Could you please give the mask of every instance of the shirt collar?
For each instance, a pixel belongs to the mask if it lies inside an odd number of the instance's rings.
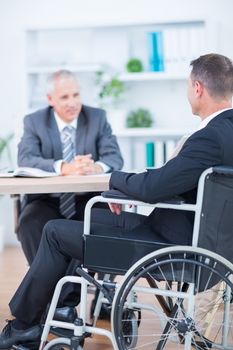
[[[61,133],[63,129],[67,126],[71,126],[75,129],[77,128],[78,120],[78,118],[76,118],[70,123],[65,123],[58,115],[54,110],[54,116],[60,133]]]
[[[207,126],[208,123],[214,118],[218,115],[225,111],[232,109],[232,107],[230,108],[226,108],[213,113],[214,114],[209,115],[208,117],[201,121],[201,123],[200,123],[198,128],[197,131],[202,129]]]

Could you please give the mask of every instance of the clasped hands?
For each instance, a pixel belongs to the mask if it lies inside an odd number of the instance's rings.
[[[86,154],[88,155],[80,155],[76,156],[72,162],[68,163],[62,163],[61,170],[61,174],[64,175],[85,175],[98,174],[103,173],[103,169],[102,169],[101,165],[95,163],[93,159],[91,154]],[[117,203],[108,203],[109,207],[113,214],[120,215],[122,210],[122,205]],[[132,208],[132,205],[128,206]]]
[[[72,162],[68,163],[63,162],[61,166],[61,174],[64,175],[90,175],[103,173],[103,169],[100,164],[95,163],[93,159],[91,154],[86,154],[88,155],[80,155],[76,156]]]

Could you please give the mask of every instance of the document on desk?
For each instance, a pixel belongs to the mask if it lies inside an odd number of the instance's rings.
[[[3,178],[20,177],[37,177],[35,178],[51,177],[58,176],[58,174],[54,172],[49,172],[36,168],[24,167],[20,167],[18,168],[17,168],[13,171],[11,171],[3,173],[0,172],[0,178],[3,177]]]

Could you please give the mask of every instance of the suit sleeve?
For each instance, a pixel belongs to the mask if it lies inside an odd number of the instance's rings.
[[[179,154],[160,168],[147,171],[137,174],[133,173],[115,172],[112,175],[110,181],[110,188],[119,190],[124,193],[139,200],[150,203],[155,203],[172,197],[184,193],[197,187],[199,178],[202,172],[208,168],[222,163],[223,153],[219,136],[214,128],[208,128],[208,132],[204,131],[204,130],[197,132],[187,140]]]
[[[102,118],[100,120],[99,131],[97,143],[97,146],[99,158],[98,160],[104,163],[110,167],[112,171],[121,169],[123,165],[123,160],[118,143],[117,144],[116,136],[112,134],[112,131],[110,126],[106,118],[106,114],[103,110],[102,114]]]
[[[54,172],[54,159],[47,159],[42,157],[41,145],[41,141],[36,130],[36,124],[35,126],[32,119],[29,115],[24,118],[24,132],[20,142],[18,146],[18,166],[23,167],[32,167],[41,169],[47,171]]]

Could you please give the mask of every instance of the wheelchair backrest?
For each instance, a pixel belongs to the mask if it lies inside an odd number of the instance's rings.
[[[212,173],[206,176],[200,221],[199,237],[198,242],[198,246],[217,253],[233,263],[233,184],[233,168],[215,167]]]

